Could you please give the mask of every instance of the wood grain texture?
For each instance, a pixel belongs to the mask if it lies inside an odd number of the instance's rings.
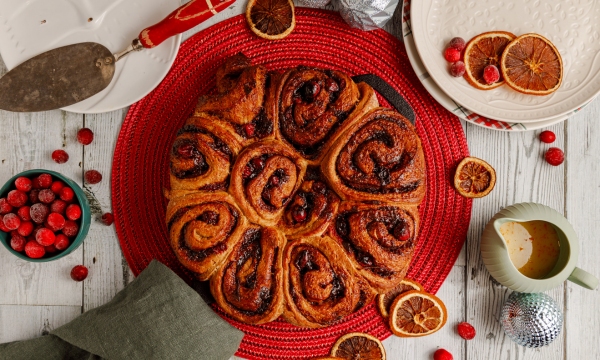
[[[0,343],[31,339],[47,334],[51,331],[67,323],[77,316],[81,313],[81,306],[36,306],[14,305],[0,305]]]

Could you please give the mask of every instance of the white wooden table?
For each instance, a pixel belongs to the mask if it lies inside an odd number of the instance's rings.
[[[600,213],[596,201],[600,201],[600,101],[595,101],[567,121],[549,128],[558,136],[554,145],[565,150],[566,162],[557,168],[544,162],[543,155],[548,146],[538,140],[539,131],[520,133],[498,132],[463,123],[471,155],[484,159],[496,169],[498,177],[496,187],[489,196],[474,201],[471,223],[466,243],[452,271],[437,294],[448,307],[449,317],[447,325],[437,333],[427,337],[414,339],[390,338],[384,341],[389,359],[423,360],[432,358],[433,352],[440,347],[447,349],[457,360],[510,359],[570,360],[600,359],[600,294],[569,283],[547,292],[563,307],[565,322],[560,338],[548,347],[532,350],[515,345],[504,334],[498,321],[501,308],[511,291],[494,282],[480,259],[479,242],[484,225],[497,211],[511,204],[530,201],[545,204],[564,214],[573,225],[580,238],[582,252],[577,265],[600,278],[600,240]],[[82,313],[105,303],[134,278],[122,254],[114,227],[107,227],[95,219],[84,244],[74,253],[58,261],[42,264],[36,264],[19,260],[0,246],[0,343],[37,337],[68,322]],[[111,210],[110,179],[113,153],[119,130],[128,109],[122,109],[110,113],[87,115],[57,111],[18,114],[0,111],[0,185],[17,173],[28,169],[43,168],[58,171],[82,183],[84,170],[95,169],[103,174],[104,180],[96,185],[84,185],[97,201],[93,209],[93,218]],[[245,11],[245,1],[238,1],[234,7],[216,16],[208,22],[188,32],[184,38],[217,22]],[[456,334],[455,325],[463,321],[471,323],[477,330],[476,339],[464,341]],[[93,144],[84,147],[76,142],[76,131],[83,127],[90,127],[96,135]],[[82,263],[90,269],[89,278],[82,283],[72,281],[69,275],[71,267]],[[60,166],[51,160],[50,153],[60,147],[70,154],[69,162]],[[385,29],[401,39],[401,24],[398,13]],[[0,76],[7,70],[0,60]]]

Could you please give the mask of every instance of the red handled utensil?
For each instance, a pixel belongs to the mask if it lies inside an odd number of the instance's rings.
[[[115,63],[132,52],[156,47],[170,37],[186,31],[201,23],[233,4],[235,0],[193,0],[178,8],[160,22],[141,31],[138,37],[124,50],[114,54],[101,44],[89,42],[65,46],[45,52],[30,59],[19,65],[0,78],[0,109],[16,112],[34,112],[52,110],[68,106],[84,100],[105,89],[111,83],[115,70]]]

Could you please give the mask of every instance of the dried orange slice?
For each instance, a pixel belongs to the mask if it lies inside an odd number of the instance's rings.
[[[252,31],[260,37],[271,40],[282,39],[289,35],[293,30],[295,26],[295,8],[292,0],[250,0],[247,5],[246,14],[246,19]]]
[[[386,360],[386,355],[385,350],[380,340],[375,337],[365,333],[349,333],[339,338],[331,349],[331,356],[337,358],[356,360]]]
[[[384,318],[388,318],[389,310],[393,302],[397,296],[403,293],[408,291],[415,290],[424,291],[423,286],[419,283],[413,280],[404,278],[395,288],[390,290],[384,294],[379,294],[376,299],[377,305],[381,314]]]
[[[492,32],[487,32],[479,35],[470,40],[467,44],[464,51],[464,57],[465,71],[464,78],[473,86],[478,89],[485,90],[490,90],[499,87],[505,83],[501,74],[499,81],[489,85],[483,78],[485,67],[489,65],[496,65],[500,71],[500,64],[503,51],[508,44],[516,38],[513,33],[501,31],[496,31]]]
[[[389,322],[390,328],[394,334],[400,337],[417,337],[429,335],[437,331],[443,327],[447,320],[447,311],[445,306],[441,300],[435,296],[423,291],[412,290],[398,296],[392,305],[390,311]]]
[[[495,170],[486,162],[480,159],[473,157],[465,157],[459,164],[455,173],[454,181],[454,185],[456,189],[462,196],[470,198],[480,198],[489,194],[495,186],[496,178]]]
[[[549,40],[538,34],[525,34],[517,38],[504,49],[501,60],[501,72],[508,85],[515,90],[522,93],[533,95],[547,95],[552,93],[558,89],[562,83],[563,73],[563,66],[562,59],[557,49]]]

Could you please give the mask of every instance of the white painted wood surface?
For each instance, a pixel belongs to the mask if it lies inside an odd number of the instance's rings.
[[[510,291],[494,282],[480,259],[479,238],[487,221],[502,208],[518,202],[534,201],[550,206],[567,216],[580,237],[582,251],[578,265],[600,277],[600,243],[597,238],[600,228],[597,203],[600,198],[600,103],[596,101],[564,123],[549,128],[558,136],[553,145],[566,150],[566,164],[553,168],[543,160],[543,153],[550,145],[541,143],[537,138],[540,131],[521,133],[496,132],[469,124],[463,124],[472,156],[479,157],[489,162],[497,171],[498,178],[496,188],[488,197],[474,201],[472,219],[467,241],[455,266],[438,293],[449,310],[448,324],[436,334],[424,338],[410,339],[390,338],[384,341],[389,359],[432,359],[433,352],[441,347],[451,352],[456,360],[509,359],[571,360],[600,359],[600,302],[599,289],[594,292],[569,283],[547,292],[565,309],[565,326],[560,338],[548,347],[532,350],[515,345],[504,334],[498,322],[500,310]],[[37,265],[15,259],[4,248],[0,248],[0,343],[36,337],[71,320],[82,312],[104,304],[134,278],[124,259],[114,229],[94,221],[84,245],[76,252],[59,261]],[[0,184],[15,174],[26,169],[43,168],[59,171],[81,184],[83,171],[95,168],[105,176],[100,185],[85,185],[96,200],[94,217],[111,210],[110,173],[115,142],[127,109],[110,113],[86,115],[54,111],[36,114],[14,114],[0,111]],[[186,33],[184,39],[208,26],[245,11],[245,2],[239,1],[230,9]],[[466,320],[477,328],[477,337],[470,341],[463,340],[456,334],[456,324]],[[69,276],[70,268],[81,263],[90,268],[90,277],[82,284],[73,282]],[[76,142],[75,133],[82,126],[94,130],[95,140],[85,148]],[[55,164],[50,157],[51,151],[62,147],[70,154],[69,163],[62,165]],[[401,39],[401,21],[397,16],[384,28]],[[0,60],[0,75],[7,71]]]

